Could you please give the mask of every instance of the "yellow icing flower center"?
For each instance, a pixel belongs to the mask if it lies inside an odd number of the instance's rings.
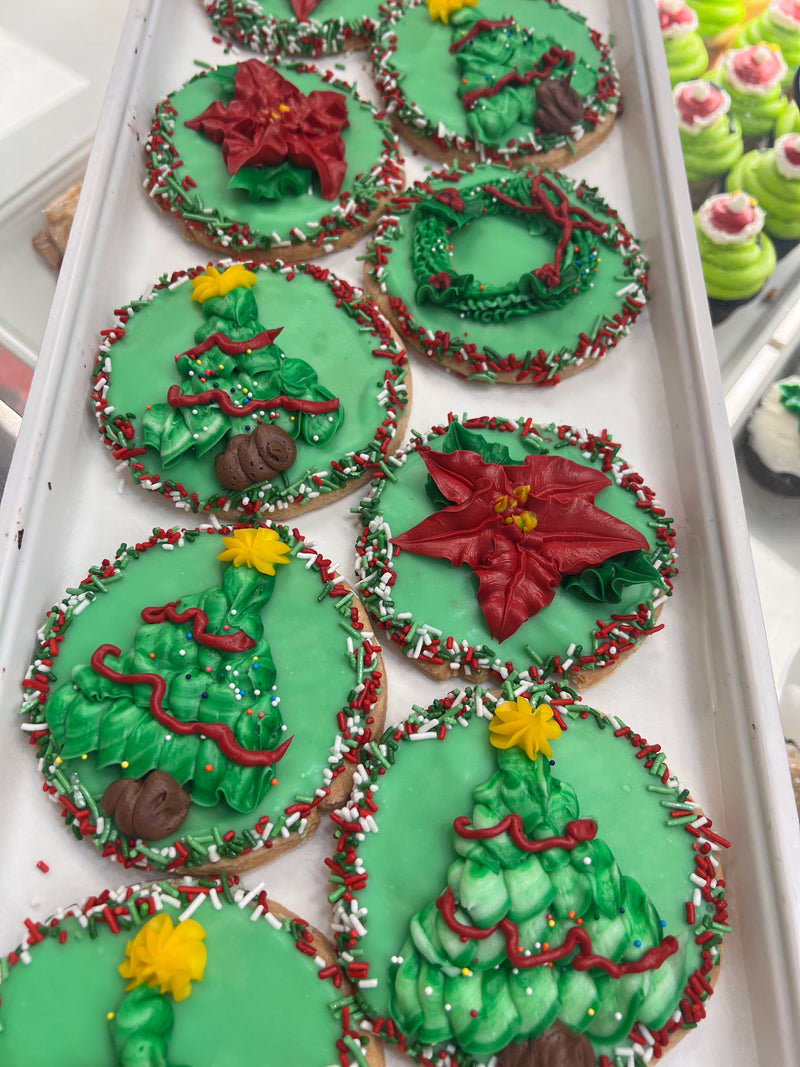
[[[241,264],[234,264],[221,273],[214,266],[209,266],[204,273],[192,279],[191,283],[193,288],[192,301],[203,303],[212,297],[223,296],[235,288],[251,288],[257,280],[256,274],[248,270]]]
[[[478,0],[427,0],[427,4],[430,16],[432,21],[440,20],[445,23],[449,23],[449,18],[451,14],[459,10],[464,6],[475,7]]]
[[[290,546],[281,541],[276,530],[264,528],[236,529],[232,535],[222,539],[226,549],[217,556],[220,561],[230,562],[237,567],[244,565],[254,567],[262,573],[269,575],[275,575],[275,564],[285,564],[289,562]]]
[[[174,926],[170,917],[163,912],[149,920],[126,946],[126,960],[117,968],[123,978],[130,979],[125,990],[129,991],[141,985],[159,989],[161,993],[171,993],[176,1002],[184,1000],[191,993],[191,981],[200,981],[203,977],[207,953],[202,941],[206,936],[203,928],[197,921],[189,919]]]
[[[498,704],[495,709],[495,714],[489,725],[491,744],[499,749],[522,748],[530,760],[534,760],[541,751],[548,759],[552,758],[552,750],[548,742],[561,736],[561,728],[555,720],[552,708],[546,704],[541,704],[534,709],[525,697],[519,697],[514,701],[509,701]]]
[[[505,525],[516,525],[524,534],[536,528],[538,521],[534,513],[525,509],[524,506],[527,501],[530,491],[530,485],[516,486],[511,496],[501,496],[494,502],[494,512],[502,516]]]

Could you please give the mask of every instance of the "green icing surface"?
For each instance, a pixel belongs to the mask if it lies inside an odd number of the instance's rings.
[[[795,68],[800,64],[800,29],[791,30],[776,23],[768,10],[743,26],[736,37],[736,47],[743,47],[764,42],[778,46],[788,68],[783,84],[785,90],[790,88]]]
[[[708,65],[708,54],[702,39],[698,33],[689,33],[680,37],[664,39],[664,45],[671,85],[675,86],[680,82],[686,81],[697,77],[705,71]]]
[[[789,179],[780,174],[775,164],[774,149],[764,152],[754,151],[746,153],[730,173],[726,181],[726,188],[730,191],[741,189],[755,197],[766,214],[765,229],[771,236],[782,239],[800,239],[800,179]]]
[[[488,741],[488,720],[473,718],[466,729],[453,725],[442,742],[408,741],[405,734],[394,752],[392,766],[376,780],[377,832],[368,833],[356,848],[367,877],[366,887],[356,895],[367,933],[358,941],[377,986],[361,990],[371,1016],[391,1015],[390,988],[396,968],[389,961],[400,954],[412,916],[439,897],[449,882],[455,896],[468,892],[462,880],[460,889],[453,883],[456,855],[452,819],[466,815],[474,820],[475,789],[490,778],[497,767],[498,754]],[[700,963],[700,951],[687,927],[684,903],[693,896],[694,839],[679,827],[668,827],[668,803],[664,794],[648,789],[660,780],[649,775],[628,741],[614,737],[613,727],[601,728],[592,714],[585,720],[569,715],[567,733],[552,742],[554,762],[549,774],[576,792],[580,818],[597,821],[597,840],[608,846],[622,874],[638,882],[663,924],[663,934],[679,938],[679,954],[669,960],[662,984],[655,980],[638,1017],[652,1027],[663,1026],[676,1006],[688,977]],[[580,1015],[569,1022],[594,1037],[595,1052],[611,1054],[601,1035],[614,1010],[622,1011],[626,1034],[632,1021],[626,1007],[628,994],[635,998],[638,979],[601,980],[598,987],[599,996],[564,992],[559,1013],[563,1019],[575,1003],[583,1005]],[[476,919],[483,901],[491,901],[494,882],[487,874],[483,890],[476,882],[471,890]],[[419,1001],[425,1005],[424,984],[436,985],[434,968],[419,979]],[[522,986],[538,983],[545,968],[528,969]],[[549,942],[557,945],[571,923],[561,919]],[[697,909],[697,923],[710,921],[704,906]],[[586,1015],[587,1005],[597,1009],[594,1024]],[[638,958],[632,945],[623,958]],[[427,1002],[438,1003],[438,987]],[[476,922],[483,927],[496,920],[488,918]],[[613,1044],[627,1043],[618,1033]],[[571,904],[565,899],[557,907],[567,909]],[[592,926],[587,910],[583,921]],[[434,1005],[428,1017],[436,1018]],[[408,871],[415,871],[410,885]]]
[[[318,980],[315,962],[297,950],[288,930],[276,930],[263,918],[253,922],[234,905],[225,905],[217,912],[207,900],[193,916],[206,930],[207,961],[203,980],[193,983],[190,997],[176,1004],[168,994],[163,998],[174,1010],[174,1031],[168,1045],[169,1063],[197,1067],[236,1067],[257,1062],[264,1067],[282,1067],[302,1061],[308,1067],[326,1067],[336,1061],[335,1043],[342,1031],[329,1005],[338,996],[332,984]],[[6,1067],[82,1067],[114,1063],[107,1013],[119,1010],[126,983],[116,970],[125,957],[125,944],[135,935],[137,927],[113,935],[100,923],[96,940],[71,917],[61,924],[68,937],[63,946],[52,936],[32,948],[30,965],[16,964],[3,984],[0,1011],[0,1062]],[[166,908],[174,923],[189,901],[184,898],[180,908]]]
[[[586,600],[559,586],[551,603],[531,618],[502,643],[491,636],[476,598],[477,578],[468,566],[454,567],[448,560],[407,552],[396,553],[393,559],[396,581],[392,589],[396,613],[409,613],[414,622],[441,630],[443,636],[452,635],[457,644],[465,640],[470,646],[488,646],[502,662],[510,661],[520,670],[533,662],[528,648],[545,664],[558,654],[564,660],[570,644],[582,645],[583,655],[593,652],[598,619],[635,613],[640,603],[649,603],[663,590],[650,584],[633,584],[624,589],[620,602],[613,605]],[[435,510],[425,489],[428,473],[418,453],[412,451],[394,482],[384,482],[378,500],[364,517],[380,514],[394,536],[409,530]],[[668,551],[661,557],[648,511],[636,507],[636,496],[612,484],[597,495],[595,505],[644,534],[653,552],[651,560],[670,557]],[[496,431],[480,430],[487,440],[501,442],[509,451],[513,462],[522,462],[528,453],[518,435]],[[597,467],[576,448],[553,448],[557,435],[543,430],[548,452],[587,466]],[[433,437],[428,442],[433,449],[440,450],[441,438]],[[362,589],[371,610],[378,610],[371,601],[368,587]]]
[[[757,294],[777,264],[775,250],[771,240],[762,233],[740,244],[716,244],[695,223],[696,233],[707,294],[710,298],[728,300],[746,299]]]
[[[283,328],[276,341],[287,357],[305,360],[313,366],[321,384],[335,391],[345,414],[344,423],[325,446],[316,446],[300,437],[296,438],[297,456],[292,467],[269,486],[266,505],[295,494],[302,483],[310,484],[311,475],[327,470],[332,459],[341,462],[348,453],[359,451],[372,444],[377,429],[386,417],[386,407],[379,402],[385,370],[394,369],[389,361],[371,355],[377,339],[350,313],[346,301],[339,306],[333,289],[298,268],[296,272],[256,268],[258,280],[252,290],[265,329]],[[175,366],[174,356],[195,345],[195,331],[206,324],[200,304],[191,300],[192,289],[187,278],[182,285],[158,290],[146,304],[134,303],[135,312],[126,322],[124,336],[100,355],[99,370],[106,354],[111,364],[106,402],[115,410],[106,420],[105,431],[113,430],[113,419],[125,414],[136,431],[130,441],[114,433],[115,444],[140,449],[144,444],[142,421],[149,405],[164,404],[171,384],[186,390],[186,382]],[[241,492],[223,489],[215,477],[213,456],[224,450],[225,440],[203,457],[189,449],[165,470],[158,452],[148,445],[146,454],[132,457],[132,462],[143,465],[154,484],[167,479],[199,497],[199,510],[223,495],[235,505],[258,497],[258,486]],[[241,418],[239,433],[256,428],[255,418]],[[278,427],[295,417],[283,410],[276,421]],[[206,388],[215,386],[211,378]]]
[[[222,832],[252,830],[259,816],[269,815],[274,823],[299,796],[311,797],[323,783],[323,775],[337,731],[336,715],[346,705],[358,675],[349,662],[341,617],[332,598],[317,599],[323,587],[317,571],[292,558],[289,564],[278,566],[273,594],[261,613],[265,636],[270,645],[277,672],[276,694],[285,726],[282,739],[295,736],[283,758],[272,769],[277,780],[256,812],[241,815],[223,803],[202,807],[193,804],[177,835],[178,839],[196,838],[208,848],[212,827]],[[224,548],[221,536],[200,535],[196,540],[170,552],[156,545],[128,564],[121,580],[108,584],[106,593],[99,594],[86,610],[72,616],[52,669],[56,680],[50,685],[69,684],[71,670],[86,663],[98,645],[110,643],[126,652],[142,622],[140,612],[145,606],[161,605],[199,591],[220,580],[225,565],[215,559]],[[59,769],[67,779],[74,774],[99,805],[103,790],[122,773],[118,766],[99,770],[92,755],[85,761],[78,756],[64,760]],[[308,690],[309,662],[325,676],[324,700],[318,689]],[[171,839],[148,843],[159,849],[171,845]]]
[[[463,365],[465,374],[479,373],[483,352],[498,359],[514,354],[520,361],[542,349],[552,370],[575,361],[581,333],[593,340],[601,328],[625,308],[628,295],[638,300],[647,299],[644,287],[646,264],[633,241],[629,247],[615,248],[619,235],[614,216],[605,217],[606,204],[583,186],[584,196],[576,197],[577,186],[564,176],[554,172],[550,175],[572,204],[580,204],[610,225],[604,236],[581,238],[597,249],[597,258],[584,259],[578,264],[580,271],[588,271],[592,279],[589,287],[567,296],[555,308],[538,307],[529,314],[496,318],[488,324],[445,305],[419,301],[412,255],[415,229],[420,212],[417,206],[407,214],[400,213],[400,225],[384,227],[376,242],[389,250],[388,263],[377,275],[391,297],[400,300],[412,317],[414,329],[424,336],[429,332],[451,335],[447,355],[456,354],[463,344],[476,345],[477,355]],[[491,285],[505,285],[524,274],[553,261],[559,237],[552,233],[531,233],[531,216],[520,214],[481,218],[457,230],[450,229],[450,269]],[[484,166],[465,176],[457,187],[462,196],[479,185],[492,184],[502,190],[507,178],[500,167]],[[564,265],[572,259],[572,245],[565,252]],[[433,188],[447,187],[448,182],[435,182]],[[441,347],[435,350],[438,360],[445,354]]]
[[[213,0],[205,6],[209,16],[222,33],[239,41],[256,50],[293,55],[317,56],[342,50],[354,36],[360,37],[374,29],[380,16],[377,1],[372,5],[364,0],[323,0],[311,13],[308,20],[298,21],[289,0],[275,0],[264,7],[255,0]],[[237,21],[231,24],[231,16]]]
[[[745,8],[742,0],[687,0],[688,6],[698,14],[698,31],[702,37],[710,39],[730,28],[738,22],[743,22],[745,15]]]
[[[198,116],[217,99],[226,104],[233,98],[232,80],[217,78],[214,71],[199,74],[169,97],[169,103],[178,113],[165,116],[167,137],[176,150],[176,158],[167,152],[161,160],[181,159],[183,165],[175,167],[176,187],[171,191],[182,196],[182,202],[177,208],[183,219],[200,220],[208,231],[209,223],[204,217],[204,209],[209,208],[220,218],[223,232],[234,222],[250,228],[250,239],[237,247],[270,247],[277,240],[302,240],[296,235],[290,237],[290,231],[297,226],[309,241],[316,238],[321,220],[351,198],[374,207],[378,196],[388,191],[379,179],[368,177],[385,152],[386,127],[375,121],[372,108],[361,102],[349,91],[347,95],[348,126],[341,131],[345,146],[346,173],[338,198],[333,201],[323,199],[319,192],[319,179],[314,175],[310,192],[300,197],[290,196],[279,201],[250,199],[245,189],[229,189],[230,175],[223,159],[221,146],[214,143],[204,134],[187,128],[183,123]],[[318,73],[283,67],[280,72],[306,95],[315,90],[347,91],[322,79]],[[187,174],[197,185],[190,190],[182,189],[180,183]],[[149,163],[159,150],[147,148]],[[331,225],[340,225],[340,215]],[[222,67],[223,71],[233,71],[234,67]]]
[[[743,151],[741,127],[738,120],[728,115],[723,115],[710,126],[694,135],[679,127],[679,133],[687,178],[691,182],[723,174],[731,168],[741,156]]]
[[[400,90],[406,102],[415,106],[434,126],[441,122],[449,133],[465,139],[473,138],[466,111],[456,93],[462,76],[460,66],[449,50],[453,35],[452,27],[440,21],[432,21],[425,2],[408,8],[386,33],[396,36],[396,49],[387,66],[398,75]],[[499,20],[513,15],[521,26],[534,28],[543,53],[554,44],[575,53],[574,74],[570,84],[585,101],[594,99],[599,68],[602,64],[601,54],[592,41],[584,18],[557,3],[538,0],[481,0],[473,12],[483,19]],[[502,144],[510,140],[528,141],[533,131],[530,122],[516,121],[503,133]],[[563,143],[563,136],[555,139]]]

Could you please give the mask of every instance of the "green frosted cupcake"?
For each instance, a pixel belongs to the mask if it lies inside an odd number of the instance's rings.
[[[703,273],[713,323],[721,322],[736,307],[758,294],[775,267],[776,253],[771,241],[762,231],[764,226],[764,213],[755,200],[742,192],[717,194],[705,201],[694,217]]]
[[[768,137],[789,103],[781,87],[788,68],[777,47],[766,44],[760,44],[726,51],[721,67],[713,71],[710,77],[731,95],[731,113],[740,121],[745,141],[745,147],[759,147],[757,140]]]
[[[756,18],[746,23],[739,32],[735,42],[737,47],[756,45],[763,42],[778,47],[787,66],[787,72],[783,80],[784,91],[790,88],[793,71],[800,63],[800,0],[771,0],[768,9]]]
[[[704,80],[694,80],[676,85],[673,98],[687,178],[689,183],[693,208],[697,209],[725,174],[742,157],[743,149],[741,125],[729,114],[730,95],[714,84]]]
[[[800,133],[800,109],[796,103],[792,100],[788,105],[776,123],[774,132],[777,139],[787,133]]]
[[[786,254],[800,239],[800,134],[789,133],[780,137],[773,148],[762,152],[756,151],[747,153],[730,172],[725,184],[730,192],[741,189],[757,199],[765,214],[765,230],[772,238],[779,256]]]
[[[702,39],[697,31],[698,21],[696,13],[690,9],[684,0],[657,0],[658,11],[671,85],[673,86],[697,77],[705,71],[708,65],[708,54]]]
[[[698,31],[703,39],[718,47],[726,47],[730,42],[738,24],[745,20],[745,7],[742,0],[687,0],[688,6],[696,12],[699,20]]]

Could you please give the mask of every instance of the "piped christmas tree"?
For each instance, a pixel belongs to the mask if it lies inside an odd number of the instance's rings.
[[[142,420],[144,443],[157,451],[166,470],[190,451],[201,457],[226,441],[226,451],[216,457],[217,478],[224,487],[241,489],[268,481],[290,466],[295,456],[293,441],[299,437],[312,446],[323,446],[331,440],[344,422],[344,409],[336,396],[319,383],[317,374],[307,361],[288,357],[275,342],[282,329],[266,329],[258,320],[258,308],[252,290],[258,277],[239,263],[221,272],[212,266],[192,280],[192,299],[201,305],[205,320],[195,333],[195,346],[175,356],[175,368],[183,381],[169,386],[166,402],[150,404]],[[221,474],[223,455],[226,471]]]
[[[226,549],[218,557],[224,566],[220,584],[163,605],[146,606],[131,649],[123,654],[114,645],[100,645],[87,663],[72,672],[72,686],[58,687],[48,705],[47,721],[65,759],[96,751],[98,767],[119,766],[126,782],[160,770],[173,778],[179,786],[190,784],[192,801],[208,807],[222,800],[236,811],[252,812],[268,792],[276,764],[289,746],[275,691],[276,672],[261,615],[274,590],[277,563],[288,563],[289,548],[272,529],[240,529],[224,539]],[[142,822],[127,827],[114,812],[123,833],[156,838]]]
[[[412,917],[409,932],[393,971],[392,1015],[406,1036],[431,1045],[454,1042],[469,1057],[499,1056],[500,1063],[518,1063],[518,1044],[550,1035],[555,1043],[584,1034],[583,1049],[593,1037],[607,1044],[624,1039],[637,1019],[658,1028],[667,1021],[659,1016],[679,998],[682,976],[676,937],[664,936],[659,913],[637,882],[622,873],[593,820],[580,818],[575,789],[551,774],[551,743],[562,731],[549,704],[535,708],[523,697],[499,704],[490,726],[492,744],[497,748],[497,771],[473,792],[473,815],[454,820],[454,847],[458,857],[448,870],[447,889]]]

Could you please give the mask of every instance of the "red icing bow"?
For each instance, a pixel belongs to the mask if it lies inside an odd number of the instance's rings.
[[[611,482],[600,472],[564,458],[542,455],[528,456],[521,465],[502,465],[486,462],[475,452],[438,453],[423,445],[418,449],[433,480],[452,505],[429,516],[416,526],[391,540],[403,550],[448,560],[455,566],[466,564],[478,575],[478,601],[492,636],[501,641],[512,635],[524,622],[551,602],[563,574],[574,574],[622,552],[649,548],[643,534],[593,505],[595,496]]]
[[[186,122],[187,127],[204,133],[215,143],[222,145],[222,153],[229,173],[236,174],[244,166],[277,165],[287,160],[298,167],[313,169],[320,177],[322,197],[333,200],[341,188],[346,173],[345,146],[340,132],[348,123],[345,95],[336,92],[317,89],[306,95],[273,68],[256,58],[238,64],[235,77],[233,100],[227,106],[216,100],[200,115]]]

